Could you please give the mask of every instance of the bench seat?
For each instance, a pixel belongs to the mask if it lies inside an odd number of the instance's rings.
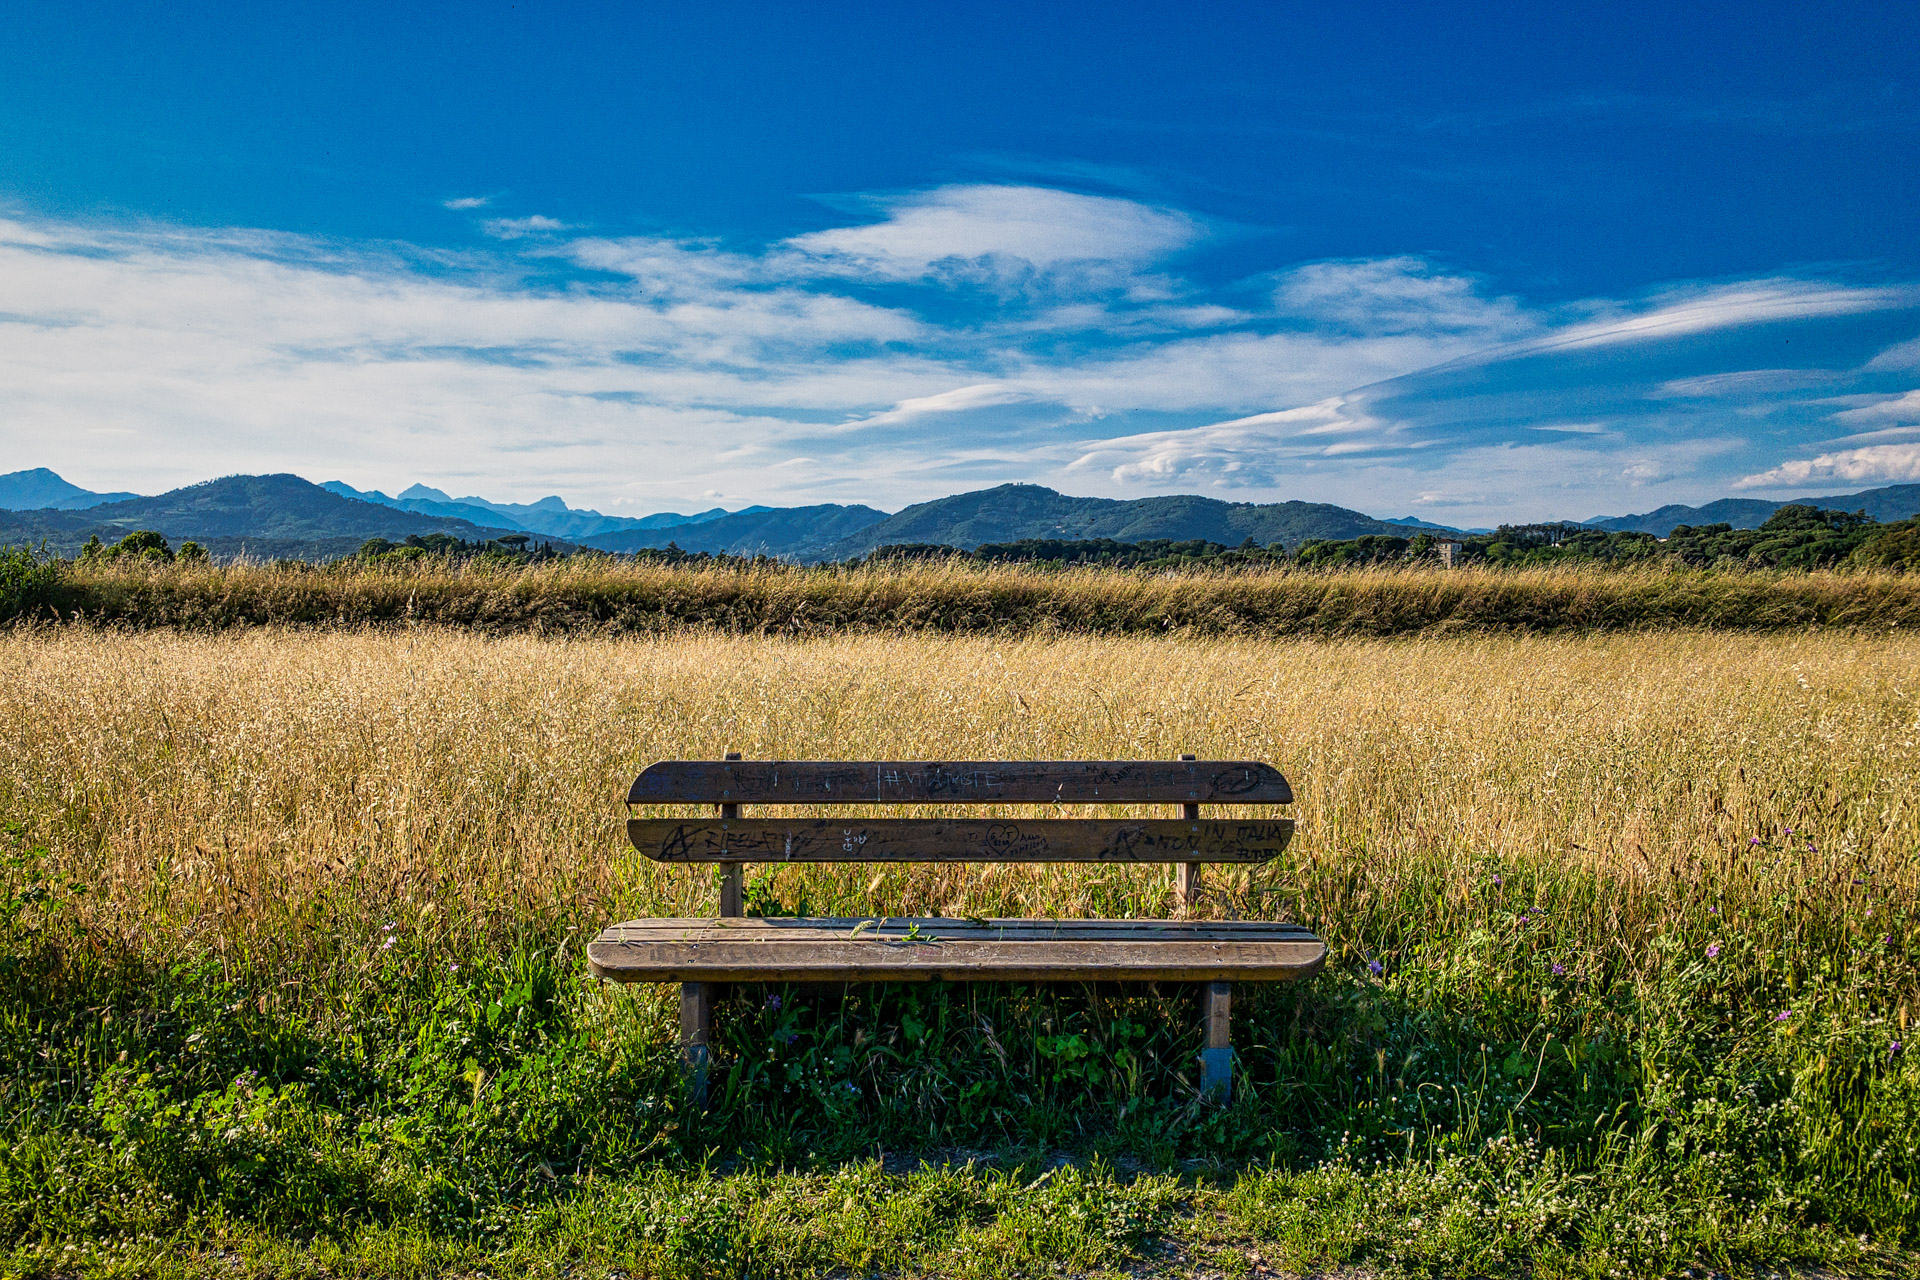
[[[588,945],[587,960],[594,975],[619,982],[826,982],[947,980],[1048,981],[1284,981],[1313,975],[1323,967],[1328,949],[1300,925],[1272,922],[1044,919],[722,917],[636,920],[607,927]]]

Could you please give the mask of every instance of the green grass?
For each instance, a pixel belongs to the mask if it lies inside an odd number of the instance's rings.
[[[1237,1011],[1238,1098],[1222,1111],[1193,1097],[1194,1007],[1180,991],[960,987],[740,988],[721,1006],[712,1110],[698,1114],[678,1090],[667,992],[610,988],[581,975],[575,939],[591,921],[521,921],[504,949],[423,916],[329,920],[329,937],[157,966],[114,939],[73,933],[60,894],[16,845],[5,958],[0,1235],[19,1274],[219,1274],[230,1253],[267,1272],[376,1274],[557,1269],[656,1275],[1042,1274],[1135,1266],[1170,1246],[1224,1266],[1252,1254],[1300,1269],[1352,1262],[1386,1274],[1668,1275],[1687,1267],[1801,1260],[1893,1274],[1912,1257],[1920,1072],[1894,1044],[1914,986],[1910,905],[1863,883],[1821,900],[1784,880],[1773,899],[1697,907],[1639,959],[1569,926],[1610,893],[1595,880],[1486,873],[1465,905],[1434,913],[1437,886],[1407,881],[1404,899],[1338,922],[1330,972],[1305,986],[1243,992]],[[1300,885],[1300,916],[1320,924],[1317,899],[1337,885]],[[1777,843],[1755,850],[1761,865],[1792,864]]]

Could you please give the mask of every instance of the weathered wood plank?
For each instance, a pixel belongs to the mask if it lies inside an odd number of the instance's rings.
[[[681,863],[746,862],[962,862],[1251,863],[1269,860],[1284,851],[1294,831],[1293,821],[1281,818],[1104,820],[1100,819],[838,819],[735,818],[731,819],[629,819],[627,832],[634,847],[652,860]]]
[[[663,761],[650,766],[635,779],[628,796],[629,804],[982,803],[1186,803],[1285,804],[1294,800],[1288,781],[1270,765],[1257,762],[1187,761],[853,762],[809,761]]]
[[[1295,925],[1249,923],[1221,939],[1219,922],[1029,921],[891,920],[879,923],[845,919],[727,920],[635,921],[606,930],[588,946],[588,962],[595,975],[618,981],[826,981],[998,980],[1003,981],[1282,981],[1308,976],[1323,967],[1327,949],[1313,934]],[[1041,923],[1054,929],[1053,936],[1037,936],[1028,930]]]
[[[932,934],[949,939],[982,940],[1029,940],[1240,941],[1314,935],[1304,926],[1293,922],[1206,920],[1033,918],[906,917],[695,917],[637,919],[606,927],[597,937],[602,940],[779,942],[837,936],[849,940],[899,941]]]

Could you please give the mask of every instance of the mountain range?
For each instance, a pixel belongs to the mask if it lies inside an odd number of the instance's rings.
[[[469,521],[396,510],[336,494],[291,474],[224,477],[149,497],[102,496],[110,500],[83,507],[0,510],[0,543],[46,543],[53,550],[69,555],[94,535],[109,543],[139,529],[158,530],[174,542],[195,539],[214,554],[323,559],[349,554],[371,537],[394,539],[440,533],[470,541],[482,541],[521,531],[477,525]]]
[[[1674,504],[1640,515],[1595,518],[1584,522],[1587,526],[1616,532],[1646,532],[1665,539],[1675,527],[1727,523],[1738,529],[1757,528],[1788,501],[1741,498],[1724,498],[1696,507]],[[1864,511],[1869,518],[1886,524],[1920,515],[1920,483],[1885,487],[1846,495],[1791,499],[1791,504],[1851,512]]]
[[[319,486],[292,475],[226,477],[151,497],[88,494],[49,472],[0,476],[0,503],[51,493],[66,506],[0,511],[0,541],[39,542],[69,554],[93,535],[110,542],[137,528],[155,529],[176,542],[192,538],[215,553],[323,559],[350,553],[365,539],[441,533],[473,541],[520,533],[616,553],[675,545],[686,551],[770,556],[805,562],[854,558],[888,543],[934,543],[964,548],[1026,538],[1201,539],[1220,542],[1296,545],[1307,538],[1348,538],[1367,533],[1405,533],[1406,527],[1325,503],[1249,504],[1186,495],[1128,500],[1071,497],[1039,486],[1011,484],[916,504],[894,514],[860,504],[726,510],[629,518],[570,508],[557,497],[530,504],[495,504],[416,485],[394,497],[333,482]]]
[[[525,504],[498,503],[414,484],[394,497],[332,481],[319,486],[294,475],[230,476],[151,497],[86,491],[44,468],[0,475],[0,543],[39,542],[68,555],[93,535],[110,542],[136,529],[155,529],[176,542],[194,538],[216,554],[325,559],[351,553],[365,540],[441,533],[472,542],[520,534],[566,546],[625,552],[674,545],[685,551],[771,556],[802,563],[851,559],[884,545],[931,544],[962,548],[1027,539],[1204,540],[1219,543],[1297,546],[1306,540],[1456,531],[1408,516],[1387,521],[1323,502],[1233,503],[1189,494],[1124,500],[1070,496],[1036,485],[1009,484],[919,503],[892,514],[856,503],[624,517],[570,507],[556,496]],[[1738,528],[1756,528],[1785,502],[1730,497],[1697,507],[1670,505],[1645,514],[1594,518],[1588,527],[1668,535],[1675,526],[1726,522]],[[1892,522],[1920,512],[1919,483],[1799,501]]]

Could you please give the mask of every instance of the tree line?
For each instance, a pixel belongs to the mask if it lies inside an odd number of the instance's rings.
[[[1677,527],[1664,539],[1649,533],[1610,531],[1565,522],[1501,526],[1490,533],[1455,535],[1426,530],[1400,535],[1372,534],[1344,540],[1310,539],[1291,549],[1278,542],[1262,547],[1249,538],[1235,547],[1203,539],[1029,539],[983,544],[969,550],[942,544],[893,544],[841,563],[845,569],[927,561],[1148,570],[1266,568],[1325,569],[1452,565],[1521,568],[1551,566],[1618,567],[1667,565],[1703,569],[1815,570],[1857,568],[1920,572],[1920,516],[1885,524],[1863,515],[1790,503],[1756,529],[1734,529],[1729,523]],[[763,567],[782,563],[768,556],[686,551],[674,544],[622,553],[575,548],[516,534],[470,541],[440,532],[397,540],[369,538],[352,554],[331,562],[339,568],[386,567],[423,562],[525,566],[581,557],[616,562],[695,567]],[[95,535],[73,558],[78,565],[206,563],[210,557],[203,545],[188,539],[175,548],[158,532],[140,529],[109,545]],[[321,567],[303,560],[275,560],[275,566],[307,570]],[[22,566],[47,557],[21,548]]]
[[[1677,565],[1692,568],[1809,570],[1852,567],[1920,571],[1920,517],[1883,525],[1863,515],[1792,503],[1779,509],[1757,529],[1734,529],[1729,523],[1676,527],[1664,540],[1650,533],[1609,531],[1567,522],[1501,526],[1492,532],[1457,536],[1424,530],[1406,536],[1373,534],[1345,540],[1311,539],[1290,551],[1279,542],[1263,548],[1249,539],[1236,547],[1205,540],[1030,539],[981,545],[969,551],[936,544],[885,545],[849,565],[958,559],[980,563],[1015,563],[1143,569],[1265,567],[1329,569],[1446,563],[1443,547],[1452,543],[1451,563],[1492,567]]]

